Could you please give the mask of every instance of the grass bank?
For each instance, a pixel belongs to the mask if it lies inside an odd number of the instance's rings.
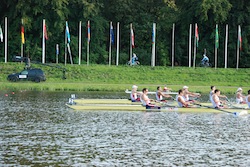
[[[66,65],[60,64],[60,68],[58,68],[36,64],[32,64],[33,68],[39,68],[43,69],[46,75],[47,81],[42,83],[24,82],[20,82],[12,83],[7,81],[7,75],[15,72],[19,72],[24,68],[24,63],[0,63],[0,90],[28,90],[51,91],[117,91],[122,92],[126,89],[130,89],[133,84],[137,84],[139,88],[148,87],[151,91],[155,90],[158,85],[162,86],[166,85],[176,91],[184,85],[190,86],[190,90],[202,93],[207,93],[209,90],[211,85],[214,85],[221,89],[223,93],[232,94],[235,92],[238,87],[242,87],[246,92],[250,87],[249,83],[250,75],[250,69],[240,69],[236,70],[231,68],[227,69],[202,68],[174,67],[175,68],[167,67],[155,67],[153,68],[149,66],[124,66],[92,65],[88,66],[84,65]],[[66,80],[62,79],[63,73],[62,74],[62,67],[66,69]],[[55,64],[50,65],[55,67]]]

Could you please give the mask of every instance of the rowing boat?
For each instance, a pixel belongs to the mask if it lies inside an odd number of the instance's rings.
[[[82,105],[72,104],[65,104],[70,108],[76,110],[98,110],[117,111],[175,111],[189,113],[202,113],[206,112],[213,113],[225,112],[234,114],[235,113],[244,111],[244,114],[247,114],[247,111],[242,108],[237,108],[219,109],[215,109],[210,106],[201,105],[188,108],[182,108],[174,106],[162,106],[161,109],[146,109],[146,107],[139,105],[119,104],[88,104]]]
[[[170,94],[174,95],[177,95],[178,93],[179,92],[174,92],[168,91],[166,92],[162,92],[163,94],[167,94],[172,95]],[[125,91],[125,93],[131,94],[130,93],[132,92],[127,89]],[[148,94],[156,94],[156,90],[155,92],[149,91]],[[138,91],[137,92],[137,93],[141,93],[142,95],[142,92]]]
[[[116,104],[130,105],[134,106],[135,105],[141,105],[141,102],[131,102],[131,100],[127,99],[86,99],[82,98],[80,99],[71,99],[73,103],[78,105],[93,104],[105,104],[118,105]],[[164,102],[152,102],[153,104],[162,105],[160,106],[165,105],[176,106],[178,105],[176,101],[168,100],[170,101]],[[248,104],[231,104],[231,107],[234,108],[239,108],[241,109],[248,108],[247,105]],[[212,107],[211,104],[212,103],[199,103],[200,105]]]

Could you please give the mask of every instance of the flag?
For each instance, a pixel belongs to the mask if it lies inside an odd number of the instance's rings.
[[[46,25],[45,23],[44,26],[44,37],[47,41],[48,39],[47,30]]]
[[[111,43],[113,46],[114,42],[114,32],[113,27],[111,22],[110,31],[110,37]]]
[[[198,29],[198,25],[196,24],[195,29],[195,33],[196,43],[197,48],[198,46],[199,38]]]
[[[21,41],[23,45],[25,42],[24,31],[24,27],[22,23],[21,28]]]
[[[66,33],[68,41],[69,44],[70,42],[70,34],[68,24],[67,20],[66,22]]]
[[[238,45],[240,49],[241,51],[242,49],[242,42],[241,29],[239,24],[238,31]]]
[[[218,50],[219,46],[219,38],[218,29],[218,25],[216,23],[216,27],[215,40],[215,46]]]
[[[3,34],[2,29],[0,24],[0,41],[3,42]]]
[[[133,49],[135,47],[134,40],[134,34],[132,26],[132,23],[131,26],[131,44]]]
[[[153,25],[152,34],[152,44],[156,43],[155,42],[155,32],[154,27]]]
[[[90,21],[88,21],[87,28],[87,34],[88,32],[87,36],[88,44],[90,41]]]

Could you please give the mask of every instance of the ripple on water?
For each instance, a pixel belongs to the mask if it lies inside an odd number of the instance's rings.
[[[2,107],[0,110],[0,164],[7,166],[34,165],[51,166],[143,166],[250,166],[250,136],[249,117],[236,117],[224,113],[218,114],[205,113],[203,114],[183,114],[176,112],[159,112],[155,113],[145,112],[136,112],[80,111],[72,111],[64,106],[66,95],[58,94],[49,94],[43,93],[39,95],[32,95],[29,97],[18,96],[0,99],[0,103]]]

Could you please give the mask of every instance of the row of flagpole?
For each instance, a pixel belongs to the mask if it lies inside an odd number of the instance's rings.
[[[6,27],[5,25],[4,31],[6,33],[3,33],[3,31],[1,27],[1,24],[0,26],[0,43],[3,43],[4,41],[4,51],[5,59],[5,63],[7,63],[7,55],[8,51],[7,53],[8,49],[7,51],[8,47],[8,42],[7,44],[8,41],[7,40],[8,32],[7,34],[8,31],[7,26]],[[7,17],[6,16],[4,20],[5,24],[6,25],[8,24],[8,22]]]
[[[68,22],[66,20],[65,31],[65,66],[67,62],[68,54],[70,59],[71,64],[73,64],[73,61],[70,46],[70,34]],[[156,23],[153,23],[152,34],[152,49],[151,62],[151,66],[155,66],[156,48]],[[196,22],[194,29],[195,30],[194,37],[193,61],[193,66],[195,69],[196,61],[196,56],[198,45],[199,39],[198,26]],[[46,24],[43,18],[43,22],[42,49],[42,63],[45,63],[45,56],[46,58],[45,49],[46,45],[45,42],[48,38]],[[111,65],[112,51],[112,46],[115,40],[115,36],[113,26],[111,21],[110,23],[110,27],[109,50],[109,66]],[[239,66],[239,62],[240,50],[242,50],[241,28],[239,24],[238,29],[237,57],[236,68],[237,70]],[[216,23],[215,32],[215,51],[214,49],[215,59],[214,57],[215,62],[214,67],[217,68],[217,56],[219,45],[219,39],[218,26]],[[132,23],[130,25],[130,61],[132,58],[133,53],[133,49],[135,46],[135,38]],[[175,24],[173,24],[172,35],[172,50],[171,48],[172,54],[172,67],[174,67],[175,49]],[[192,24],[190,24],[189,37],[189,51],[188,58],[189,62],[188,64],[191,68],[192,40]],[[118,67],[119,59],[119,44],[120,38],[119,31],[120,33],[119,21],[117,24],[117,35],[116,60],[116,64]],[[87,65],[89,65],[89,58],[90,36],[90,20],[87,23],[87,60]],[[25,41],[23,20],[21,20],[21,56],[24,56],[24,47]],[[227,56],[228,36],[228,25],[226,25],[225,44],[225,68],[227,68],[228,54]],[[7,17],[5,17],[5,63],[7,62],[7,47],[8,49],[7,40],[8,33],[7,26]],[[79,66],[81,63],[81,30],[82,24],[80,20],[79,25]],[[0,24],[0,42],[3,42],[3,34],[2,29]],[[59,47],[56,43],[56,54],[57,58],[56,62],[58,63]]]

